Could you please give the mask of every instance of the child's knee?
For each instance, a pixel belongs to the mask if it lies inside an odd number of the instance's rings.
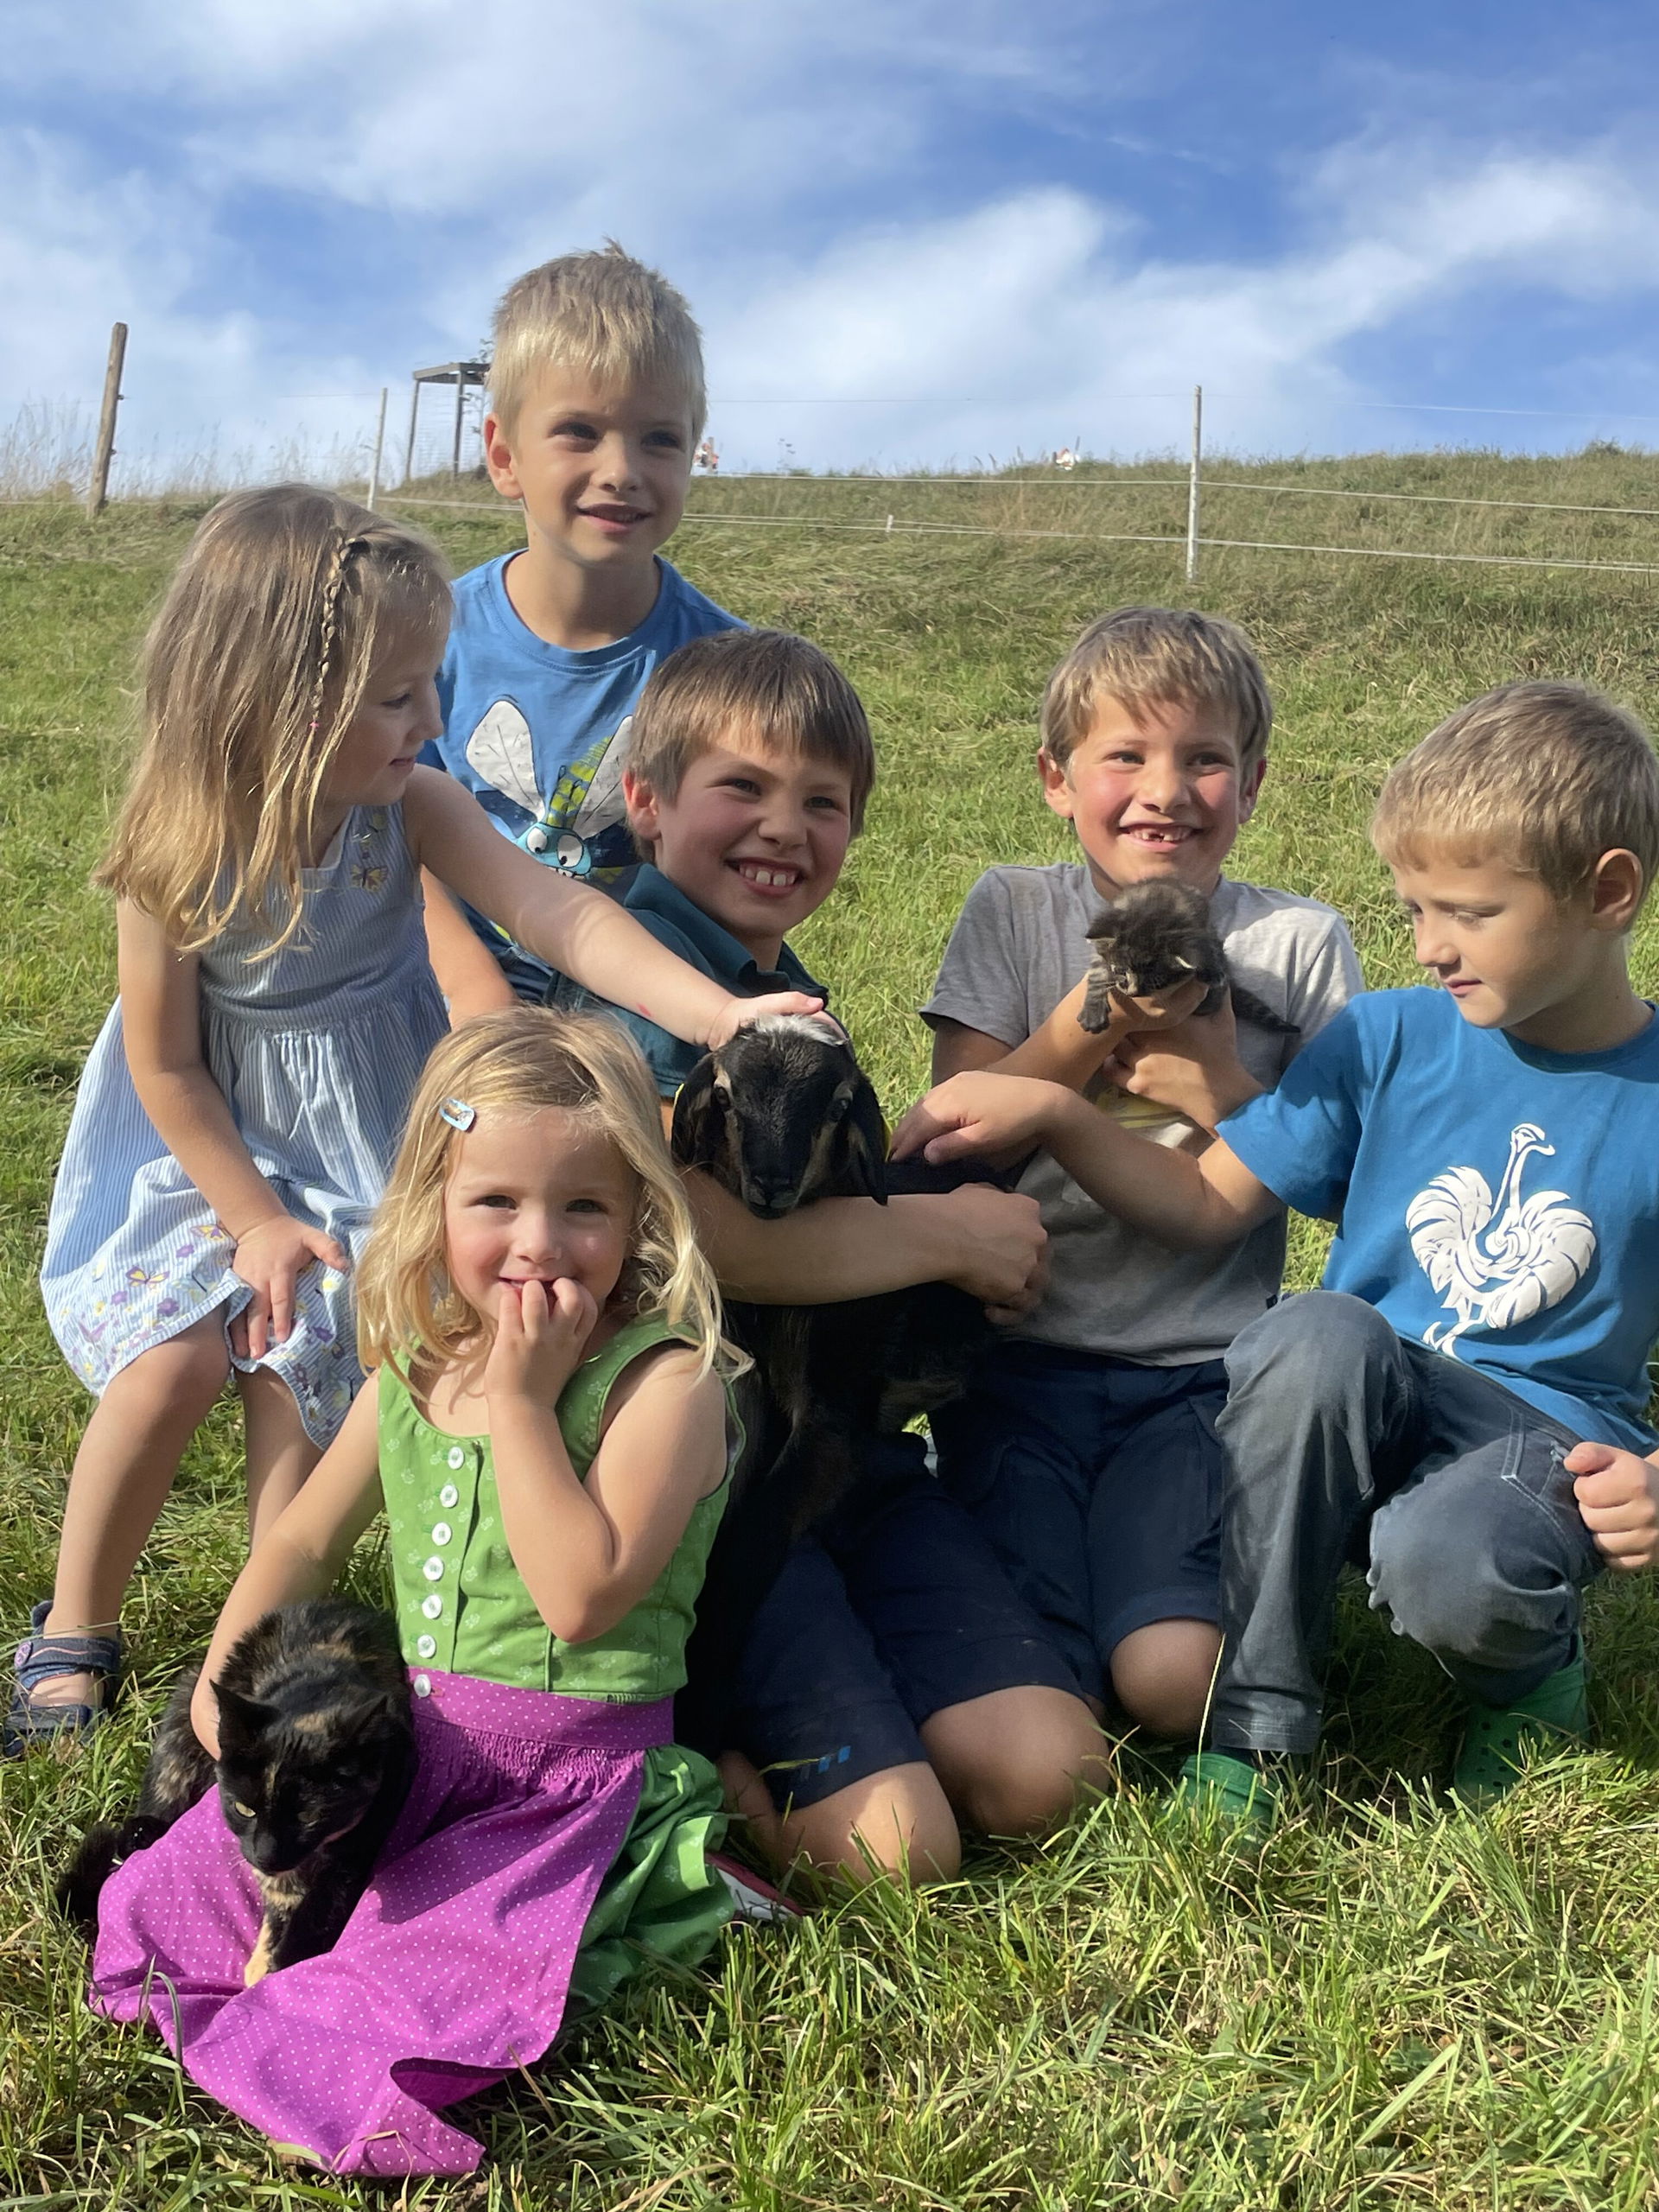
[[[788,1859],[858,1884],[888,1877],[919,1886],[955,1878],[961,1865],[960,1835],[950,1806],[931,1769],[919,1764],[887,1770],[787,1815],[781,1824]]]
[[[122,1384],[118,1397],[130,1402],[143,1402],[171,1412],[184,1407],[200,1408],[202,1417],[219,1395],[232,1371],[222,1328],[215,1314],[140,1354],[113,1379],[111,1389]]]
[[[804,1806],[777,1808],[763,1777],[745,1755],[728,1751],[718,1762],[728,1808],[744,1835],[780,1872],[803,1863],[816,1872],[859,1884],[889,1877],[918,1885],[954,1878],[960,1867],[960,1839],[954,1816],[933,1770],[920,1763],[887,1769]]]
[[[1112,1653],[1110,1666],[1113,1689],[1128,1718],[1155,1736],[1177,1742],[1199,1734],[1211,1692],[1221,1644],[1220,1631],[1208,1622],[1192,1618],[1152,1623],[1122,1638]]]
[[[1394,1355],[1398,1341],[1391,1325],[1376,1309],[1362,1300],[1344,1293],[1313,1291],[1281,1300],[1238,1334],[1224,1356],[1231,1395],[1267,1376],[1289,1381],[1300,1396],[1316,1388],[1325,1376],[1347,1382],[1375,1357]]]
[[[1383,1507],[1373,1519],[1368,1578],[1372,1607],[1389,1612],[1397,1630],[1440,1656],[1478,1662],[1493,1656],[1494,1639],[1504,1648],[1499,1663],[1507,1662],[1514,1635],[1558,1630],[1565,1611],[1576,1610],[1574,1565],[1551,1519],[1526,1492],[1500,1480],[1489,1467],[1466,1466],[1434,1477]]]
[[[921,1731],[947,1797],[965,1826],[982,1834],[1019,1837],[1043,1834],[1070,1816],[1080,1783],[1100,1788],[1109,1779],[1109,1756],[1098,1725],[1082,1699],[1052,1688],[1036,1686],[990,1694],[934,1714]]]

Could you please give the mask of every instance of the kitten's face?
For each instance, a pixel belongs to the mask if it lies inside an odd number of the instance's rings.
[[[1200,899],[1183,887],[1142,884],[1109,906],[1090,931],[1097,964],[1112,988],[1135,998],[1160,997],[1187,982],[1198,981],[1209,988],[1225,979],[1224,958]]]
[[[356,1825],[367,1811],[384,1778],[395,1738],[390,1721],[376,1730],[372,1710],[361,1702],[352,1709],[286,1717],[276,1707],[227,1695],[221,1688],[219,1783],[224,1815],[249,1863],[264,1875],[287,1872]]]
[[[1194,977],[1193,963],[1160,944],[1141,943],[1137,934],[1127,933],[1121,942],[1100,947],[1099,963],[1113,989],[1135,998],[1160,996]]]

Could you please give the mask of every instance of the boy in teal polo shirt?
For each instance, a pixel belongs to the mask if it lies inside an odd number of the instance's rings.
[[[727,984],[734,995],[751,997],[788,988],[827,999],[825,986],[813,979],[786,942],[779,945],[769,965],[763,966],[749,945],[687,896],[662,868],[648,861],[638,866],[621,902],[658,940],[691,966]],[[702,1052],[632,1010],[594,1001],[581,986],[559,977],[553,987],[550,1002],[564,1012],[601,1005],[636,1039],[665,1100],[671,1100]]]
[[[1070,1809],[1070,1777],[1097,1778],[1102,1738],[1066,1662],[1007,1580],[987,1541],[926,1472],[919,1438],[871,1439],[868,1456],[882,1459],[880,1504],[842,1517],[795,1551],[758,1610],[736,1680],[723,1689],[735,1741],[709,1745],[753,1840],[777,1866],[799,1859],[861,1879],[880,1872],[948,1878],[958,1868],[961,1826],[1003,1835],[1041,1831]],[[775,632],[729,631],[685,645],[652,675],[635,711],[622,785],[634,838],[646,855],[624,903],[661,942],[740,993],[768,990],[776,976],[820,993],[785,940],[833,890],[874,781],[874,751],[861,705],[839,669],[806,640]],[[1033,1201],[981,1185],[937,1197],[825,1200],[778,1221],[759,1222],[704,1175],[686,1177],[703,1244],[728,1295],[761,1303],[823,1303],[939,1279],[955,1281],[995,1308],[1017,1311],[1033,1294],[1043,1240]],[[633,1014],[613,1008],[641,1044],[668,1104],[698,1055]],[[571,1009],[594,1002],[563,983],[553,1002]]]

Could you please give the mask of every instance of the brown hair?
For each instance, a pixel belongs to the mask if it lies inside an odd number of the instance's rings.
[[[1260,664],[1244,632],[1224,619],[1193,611],[1129,606],[1107,613],[1090,624],[1052,673],[1044,695],[1040,719],[1043,751],[1062,769],[1090,728],[1102,700],[1114,701],[1138,720],[1153,706],[1211,707],[1225,715],[1237,735],[1242,775],[1255,768],[1266,757],[1273,716],[1272,702]]]
[[[700,435],[707,414],[701,334],[684,296],[658,272],[637,261],[611,239],[602,250],[574,252],[547,262],[519,276],[504,295],[495,312],[489,391],[490,410],[511,432],[535,382],[551,367],[572,369],[603,383],[637,384],[657,378],[674,386],[685,398],[692,442]]]
[[[1372,842],[1385,861],[1414,864],[1424,853],[1450,851],[1473,858],[1497,856],[1522,873],[1535,875],[1560,900],[1580,889],[1605,852],[1622,848],[1636,854],[1649,886],[1659,866],[1659,763],[1650,735],[1633,714],[1586,687],[1569,683],[1516,682],[1492,690],[1450,715],[1389,772],[1370,825]]]
[[[440,1040],[428,1058],[411,1102],[404,1135],[357,1275],[359,1352],[365,1369],[417,1354],[437,1362],[453,1360],[477,1342],[480,1319],[452,1287],[445,1266],[443,1197],[462,1132],[440,1109],[457,1103],[479,1113],[553,1107],[570,1111],[613,1145],[639,1180],[639,1192],[627,1264],[616,1294],[635,1314],[658,1313],[699,1350],[706,1369],[718,1360],[728,1373],[742,1362],[721,1344],[720,1296],[711,1269],[696,1246],[692,1220],[664,1133],[657,1089],[639,1049],[616,1022],[605,1016],[564,1016],[538,1007],[519,1007],[471,1020]]]
[[[150,628],[143,653],[143,746],[96,880],[153,917],[181,951],[207,946],[237,918],[268,917],[273,952],[300,926],[304,867],[327,773],[374,671],[392,643],[412,631],[432,634],[435,664],[451,608],[441,556],[419,536],[327,491],[289,484],[231,494],[203,518]]]
[[[875,773],[874,751],[865,709],[849,681],[828,654],[793,632],[761,629],[731,629],[696,638],[671,654],[655,671],[641,693],[628,730],[626,766],[660,797],[673,798],[690,765],[711,747],[739,733],[751,734],[779,752],[832,763],[849,775],[852,830],[859,831]]]

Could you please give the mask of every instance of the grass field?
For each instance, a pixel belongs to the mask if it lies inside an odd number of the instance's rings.
[[[48,1910],[49,1876],[79,1829],[130,1787],[169,1675],[206,1635],[239,1555],[236,1436],[227,1416],[199,1440],[140,1570],[127,1613],[135,1688],[117,1722],[72,1763],[37,1759],[0,1770],[8,1875],[0,1898],[0,2208],[410,2204],[645,2212],[702,2206],[1077,2212],[1089,2206],[1630,2208],[1659,2202],[1659,1605],[1645,1580],[1600,1589],[1591,1607],[1599,1750],[1548,1768],[1490,1821],[1449,1817],[1434,1796],[1457,1731],[1453,1701],[1433,1667],[1347,1603],[1328,1746],[1308,1805],[1252,1866],[1157,1823],[1157,1771],[1131,1750],[1120,1789],[1039,1849],[981,1849],[957,1885],[919,1897],[867,1892],[780,1936],[739,1930],[709,1973],[653,1988],[571,2041],[556,2064],[472,2107],[492,2155],[475,2183],[416,2185],[394,2199],[285,2170],[192,2088],[154,2040],[92,2021],[81,2003],[85,1955]],[[1060,857],[1064,830],[1041,806],[1029,760],[1045,672],[1084,620],[1115,601],[1190,599],[1241,620],[1259,643],[1280,703],[1271,774],[1237,870],[1333,901],[1349,916],[1374,984],[1409,980],[1409,945],[1363,830],[1382,767],[1460,699],[1514,674],[1575,676],[1659,715],[1659,632],[1652,578],[1214,552],[1190,594],[1173,549],[1059,537],[887,534],[885,515],[1028,531],[1178,530],[1185,503],[1159,466],[1075,479],[882,487],[811,480],[699,484],[673,555],[702,588],[749,618],[804,629],[845,662],[877,728],[882,782],[840,892],[801,938],[893,1105],[923,1081],[925,1040],[912,1015],[967,887],[988,861]],[[0,1541],[0,1619],[10,1636],[48,1584],[61,1487],[86,1407],[46,1332],[34,1285],[52,1171],[79,1064],[112,992],[111,917],[86,882],[127,761],[132,646],[200,509],[118,507],[95,525],[45,502],[0,510],[0,1211],[5,1532]],[[1659,556],[1655,521],[1213,492],[1210,535],[1644,562]],[[1611,450],[1548,463],[1475,455],[1211,466],[1217,478],[1569,503],[1659,505],[1647,459]],[[514,542],[512,517],[422,509],[458,569]],[[1659,987],[1659,918],[1636,941],[1637,981]],[[1294,1279],[1314,1279],[1319,1237],[1298,1229]]]

